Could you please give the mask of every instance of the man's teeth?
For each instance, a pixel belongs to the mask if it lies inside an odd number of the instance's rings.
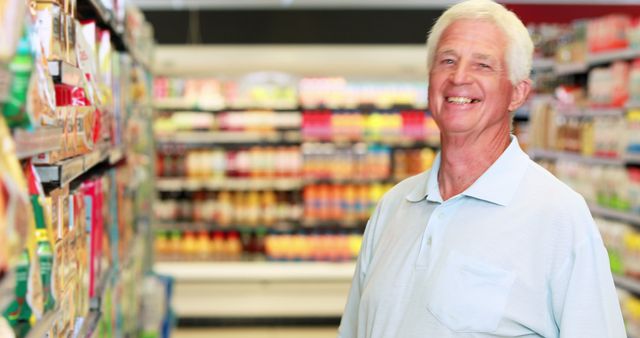
[[[478,102],[478,100],[465,97],[447,97],[447,102],[451,103],[460,104],[465,104]]]

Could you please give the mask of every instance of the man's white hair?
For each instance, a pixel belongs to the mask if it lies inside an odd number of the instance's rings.
[[[528,78],[531,70],[533,50],[533,43],[527,29],[515,14],[496,2],[489,0],[468,0],[455,5],[446,10],[438,19],[432,28],[427,40],[427,70],[430,71],[434,61],[436,50],[442,34],[450,24],[458,20],[468,19],[475,20],[485,20],[494,24],[504,33],[507,38],[507,49],[505,53],[505,58],[509,73],[509,78],[512,84],[517,84],[519,82]]]

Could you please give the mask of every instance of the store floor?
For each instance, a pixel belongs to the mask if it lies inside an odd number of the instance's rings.
[[[324,327],[281,327],[235,328],[179,328],[174,331],[172,338],[263,338],[335,338],[337,335],[337,328],[322,326]]]

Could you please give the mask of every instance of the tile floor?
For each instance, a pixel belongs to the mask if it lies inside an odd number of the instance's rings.
[[[323,327],[299,327],[294,328],[288,327],[269,327],[247,328],[184,328],[176,329],[173,333],[172,338],[263,338],[336,338],[337,334],[337,328],[323,326]]]

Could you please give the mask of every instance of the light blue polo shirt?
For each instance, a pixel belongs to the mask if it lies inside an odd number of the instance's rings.
[[[444,202],[440,195],[437,178],[440,162],[439,153],[431,170],[402,181],[387,193],[379,203],[367,226],[351,289],[339,331],[340,338],[384,338],[509,337],[618,338],[626,337],[623,321],[606,251],[593,219],[583,198],[530,159],[520,148],[516,138],[512,136],[511,144],[489,169],[464,192]]]

